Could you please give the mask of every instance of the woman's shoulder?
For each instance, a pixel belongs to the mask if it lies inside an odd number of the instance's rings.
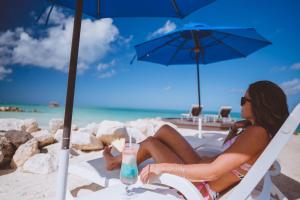
[[[266,129],[261,126],[257,125],[249,125],[251,126],[247,126],[244,130],[245,134],[253,135],[258,136],[268,136],[269,138],[269,135]]]
[[[269,143],[270,139],[270,137],[266,129],[261,126],[256,125],[253,125],[246,127],[243,132],[243,133],[240,138],[248,141],[249,142],[253,142],[257,144],[262,144],[260,145],[264,146]]]

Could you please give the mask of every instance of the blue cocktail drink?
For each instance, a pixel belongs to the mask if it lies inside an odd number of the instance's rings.
[[[126,185],[126,194],[129,195],[128,186],[136,183],[138,178],[138,171],[136,158],[139,146],[138,144],[132,143],[133,144],[126,143],[124,149],[122,153],[122,163],[120,173],[120,178],[122,182],[122,183]]]

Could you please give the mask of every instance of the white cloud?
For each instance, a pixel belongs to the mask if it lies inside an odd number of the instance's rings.
[[[296,63],[292,65],[291,68],[291,69],[296,70],[300,70],[300,63]]]
[[[7,69],[2,66],[0,66],[0,81],[5,79],[7,75],[11,74],[12,73],[12,69]]]
[[[280,66],[282,67],[277,67],[271,68],[270,72],[275,72],[273,73],[282,72],[288,70],[288,67],[284,66]]]
[[[165,91],[169,91],[173,88],[171,86],[167,86],[162,89]]]
[[[99,73],[98,77],[101,78],[109,78],[115,75],[116,73],[117,72],[113,69],[112,68],[116,63],[116,59],[114,59],[108,63],[102,63],[98,64],[97,68],[96,69]]]
[[[107,71],[105,72],[100,74],[98,77],[102,79],[105,78],[109,78],[115,75],[116,71],[115,73],[115,70],[111,69],[113,70]]]
[[[67,71],[69,63],[69,57],[70,53],[73,27],[73,18],[65,15],[58,10],[54,9],[49,20],[54,25],[46,29],[40,37],[33,36],[32,31],[26,31],[22,28],[18,28],[13,31],[7,31],[3,33],[0,33],[0,64],[3,65],[17,64],[24,65],[31,65],[43,68],[50,68],[62,71]],[[78,68],[79,72],[88,69],[90,65],[97,63],[108,53],[113,50],[112,43],[118,39],[119,33],[118,29],[112,24],[113,20],[108,18],[94,21],[87,19],[82,20],[80,45],[78,59]]]
[[[300,92],[300,79],[296,78],[295,79],[288,81],[284,82],[280,85],[287,95],[292,95],[299,94]]]
[[[116,59],[113,59],[111,62],[107,63],[102,63],[98,64],[97,68],[96,69],[101,72],[101,71],[105,71],[106,69],[110,68],[116,64]]]
[[[160,28],[154,32],[149,35],[148,38],[149,39],[154,37],[159,36],[172,31],[176,29],[176,24],[168,20],[164,25],[164,26]]]

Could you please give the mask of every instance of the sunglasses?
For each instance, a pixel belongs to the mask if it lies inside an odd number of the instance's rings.
[[[251,102],[251,100],[245,97],[241,97],[241,102],[240,103],[242,107],[247,101],[250,102]]]

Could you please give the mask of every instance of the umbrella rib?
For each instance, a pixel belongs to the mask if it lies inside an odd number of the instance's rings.
[[[177,4],[176,0],[172,0],[172,4],[175,10],[175,11],[180,18],[184,18],[183,17],[181,13]]]
[[[236,37],[245,38],[247,39],[260,41],[268,44],[271,44],[271,42],[267,40],[259,39],[257,39],[245,36],[238,35],[231,33],[226,32],[218,30],[214,30],[215,32],[219,32],[227,35],[231,35]]]
[[[210,36],[213,38],[218,42],[222,44],[231,49],[239,54],[243,57],[245,57],[247,56],[236,49],[229,45],[225,43],[221,40],[218,39],[212,35]]]
[[[100,0],[97,0],[97,5],[98,3],[97,8],[97,15],[100,16]]]
[[[205,59],[204,55],[206,55],[204,53],[205,45],[202,49],[202,46],[200,44],[200,40],[198,40],[200,49],[202,56],[202,63],[205,64],[206,64],[204,59]]]
[[[161,45],[158,46],[145,54],[139,57],[138,58],[138,59],[142,59],[149,54],[150,54],[163,47],[166,46],[177,39],[181,37],[182,36],[177,36],[179,37],[174,37],[174,38],[166,42]]]
[[[178,46],[175,52],[172,56],[170,60],[168,61],[167,66],[170,65],[170,64],[174,59],[178,52],[180,51],[181,47],[185,45],[188,40],[186,39],[180,44],[182,45]]]

